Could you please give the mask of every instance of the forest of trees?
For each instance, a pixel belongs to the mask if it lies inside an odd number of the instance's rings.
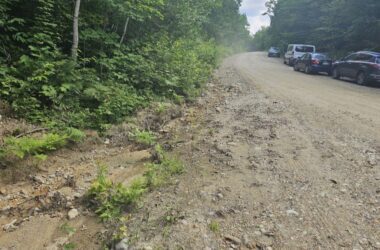
[[[118,122],[138,109],[147,105],[152,101],[165,99],[179,102],[190,100],[197,95],[202,84],[206,83],[217,64],[219,56],[231,51],[245,50],[251,41],[247,27],[247,17],[239,13],[240,0],[53,0],[0,0],[0,100],[7,103],[12,109],[15,115],[25,118],[35,123],[42,123],[52,127],[68,126],[80,128],[104,129],[110,124]]]
[[[271,19],[271,23],[270,27],[263,27],[254,37],[254,45],[256,50],[263,50],[276,45],[284,50],[289,43],[303,43],[316,45],[318,50],[332,53],[338,57],[348,52],[360,50],[380,50],[380,0],[306,0],[271,0],[267,2],[268,12],[263,14],[269,15]]]

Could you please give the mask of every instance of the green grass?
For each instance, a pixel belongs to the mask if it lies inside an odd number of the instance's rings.
[[[129,139],[133,141],[144,146],[153,146],[155,143],[156,145],[156,136],[150,131],[140,131],[139,129],[135,129],[134,131],[129,134]]]
[[[216,233],[219,232],[220,228],[219,223],[216,221],[211,221],[210,225],[209,223],[209,228],[212,232]]]

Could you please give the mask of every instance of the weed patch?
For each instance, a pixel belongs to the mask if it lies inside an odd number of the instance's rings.
[[[129,134],[129,139],[145,147],[153,146],[156,142],[156,136],[150,131],[140,131],[139,129],[135,129],[134,131]]]
[[[131,185],[127,187],[120,183],[114,183],[106,177],[108,173],[106,166],[101,166],[97,178],[88,191],[88,197],[92,205],[95,209],[95,211],[103,221],[108,221],[112,219],[117,219],[121,217],[122,213],[132,206],[136,204],[139,199],[147,190],[151,190],[169,182],[170,178],[175,175],[182,173],[184,169],[183,164],[177,159],[168,156],[158,144],[156,150],[161,160],[156,163],[147,164],[148,169],[144,176],[133,181]]]
[[[210,225],[209,223],[209,228],[212,232],[216,233],[219,232],[220,228],[219,223],[216,221],[211,221]]]

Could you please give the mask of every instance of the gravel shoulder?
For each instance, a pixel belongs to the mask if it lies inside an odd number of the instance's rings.
[[[176,150],[187,163],[187,172],[176,181],[176,185],[162,189],[149,195],[141,208],[129,223],[133,249],[148,249],[152,247],[169,249],[380,249],[379,181],[380,145],[380,89],[361,87],[348,82],[332,80],[326,76],[306,75],[295,72],[276,59],[269,59],[262,53],[248,53],[231,57],[224,62],[195,111],[197,119],[188,121],[177,127],[179,133],[188,137]]]

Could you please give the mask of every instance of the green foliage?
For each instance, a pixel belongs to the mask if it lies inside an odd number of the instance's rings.
[[[146,179],[147,187],[152,188],[152,189],[163,185],[169,180],[171,176],[180,174],[184,171],[184,167],[181,161],[175,158],[168,156],[161,147],[160,145],[156,145],[155,150],[157,155],[158,163],[151,163],[147,165],[148,169],[144,175]]]
[[[209,228],[212,232],[216,233],[220,231],[220,227],[218,222],[214,220],[209,224]]]
[[[104,166],[101,166],[97,178],[88,191],[88,197],[94,207],[96,212],[103,221],[107,221],[113,219],[120,219],[123,212],[129,207],[135,205],[139,199],[148,189],[152,189],[160,186],[168,182],[168,180],[173,176],[182,173],[184,169],[183,164],[177,159],[168,156],[158,144],[156,150],[162,160],[157,163],[147,164],[148,169],[142,178],[139,178],[133,181],[130,186],[126,187],[120,183],[114,183],[107,178],[108,169]]]
[[[245,48],[250,39],[246,26],[247,22],[246,17],[239,14],[240,1],[230,0],[94,0],[82,1],[79,19],[79,53],[77,62],[71,61],[70,52],[72,44],[72,15],[75,2],[63,0],[45,0],[23,1],[23,5],[17,0],[2,0],[0,4],[0,98],[8,102],[17,115],[35,123],[47,124],[51,127],[63,127],[90,128],[102,130],[112,124],[120,122],[155,99],[166,99],[180,103],[192,99],[198,95],[203,84],[207,81],[216,65],[221,54],[221,48],[228,47],[235,51]]]
[[[262,29],[254,36],[253,46],[259,50],[265,49],[271,46],[278,46],[285,50],[288,43],[302,43],[313,44],[317,46],[318,50],[330,52],[338,56],[342,55],[348,52],[367,49],[370,50],[380,50],[380,25],[379,21],[380,17],[380,2],[377,0],[366,0],[362,1],[352,0],[321,0],[317,1],[309,0],[270,0],[267,2],[268,12],[271,18],[271,24],[269,28]]]
[[[76,229],[68,224],[66,221],[65,223],[60,226],[60,228],[62,231],[70,236],[74,234],[76,231]]]
[[[151,146],[155,144],[156,142],[156,138],[154,134],[150,131],[140,131],[139,129],[135,129],[134,131],[130,133],[129,138],[137,143],[141,144],[144,146]]]
[[[4,145],[0,149],[0,159],[4,159],[8,158],[15,157],[22,159],[29,156],[33,156],[40,160],[45,160],[46,156],[45,154],[49,152],[54,151],[65,146],[70,142],[78,142],[84,138],[84,134],[80,131],[76,129],[68,129],[65,133],[61,134],[56,133],[52,133],[44,134],[41,138],[27,137],[16,138],[14,137],[9,137],[4,139]]]
[[[66,250],[72,250],[76,249],[76,247],[75,243],[69,242],[71,243],[67,243],[63,245],[63,249]]]
[[[115,184],[107,178],[107,170],[104,166],[100,168],[98,176],[96,180],[92,185],[88,193],[89,198],[94,204],[96,208],[96,212],[103,221],[106,221],[114,218],[118,218],[127,207],[137,202],[137,201],[146,190],[144,180],[138,179],[133,182],[130,187],[124,187],[121,183]]]

